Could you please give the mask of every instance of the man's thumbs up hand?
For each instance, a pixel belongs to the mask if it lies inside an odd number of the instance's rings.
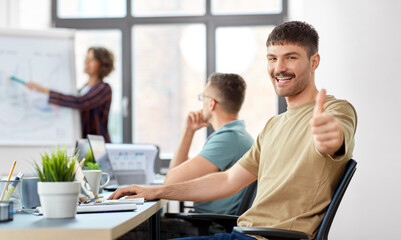
[[[311,121],[311,125],[312,133],[314,137],[314,144],[318,151],[322,153],[333,154],[337,152],[343,144],[344,138],[341,122],[336,118],[332,115],[326,112],[324,108],[324,104],[326,100],[326,92],[323,88],[316,96],[316,103],[314,108],[313,115]]]
[[[324,111],[324,104],[326,100],[326,91],[327,90],[323,89],[317,94],[316,99],[316,103],[314,109],[314,115],[322,114]]]

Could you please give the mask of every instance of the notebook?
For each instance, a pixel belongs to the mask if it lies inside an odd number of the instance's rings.
[[[88,204],[82,204],[77,206],[77,213],[82,213],[101,212],[124,211],[133,211],[137,209],[137,205],[134,203],[125,204],[125,203],[120,204],[116,203],[90,203]]]
[[[123,199],[111,200],[97,200],[93,203],[85,204],[81,204],[77,206],[77,213],[102,212],[119,211],[132,211],[137,209],[137,204],[143,204],[144,202],[144,198],[129,198],[131,199],[121,198]]]
[[[120,211],[133,211],[137,209],[137,205],[134,203],[91,203],[87,204],[81,204],[77,206],[77,213],[92,213]],[[40,206],[35,209],[37,210],[36,214],[41,215],[43,214],[43,210],[41,206]]]

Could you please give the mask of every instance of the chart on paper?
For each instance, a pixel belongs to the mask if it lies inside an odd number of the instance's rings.
[[[25,144],[69,144],[74,141],[74,115],[73,110],[48,103],[48,95],[35,91],[30,90],[25,86],[26,82],[34,82],[51,89],[66,93],[72,93],[75,88],[73,58],[72,37],[51,37],[39,35],[35,32],[33,36],[17,34],[7,32],[5,33],[0,32],[0,144],[20,145]]]

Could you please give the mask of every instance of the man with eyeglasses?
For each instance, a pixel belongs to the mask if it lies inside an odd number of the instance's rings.
[[[198,100],[204,104],[202,109],[188,114],[183,135],[174,156],[170,162],[169,171],[165,178],[164,185],[178,183],[198,178],[208,174],[227,170],[233,166],[251,147],[254,141],[250,135],[245,129],[245,122],[237,118],[245,97],[246,84],[243,78],[237,74],[221,73],[212,73],[208,79],[208,82],[203,92],[198,95]],[[235,214],[245,191],[245,189],[233,195],[219,200],[199,202],[194,202],[194,212],[203,213]],[[176,237],[197,236],[199,233],[197,227],[188,222],[180,219],[168,218],[162,218],[161,225],[162,239],[167,239]],[[208,137],[201,151],[194,158],[189,158],[189,151],[195,132],[211,125],[215,132]],[[146,238],[147,226],[141,225],[125,236],[120,240],[129,239]],[[224,228],[216,224],[212,224],[209,228],[209,234],[224,232]]]
[[[249,150],[253,143],[253,139],[245,129],[244,121],[238,119],[238,115],[245,97],[246,84],[242,77],[236,74],[218,73],[214,73],[209,77],[208,82],[203,92],[197,96],[199,101],[203,102],[203,107],[201,110],[189,113],[187,119],[185,129],[178,148],[173,158],[170,163],[170,170],[165,179],[164,185],[191,180],[214,172],[224,171],[233,165]],[[219,200],[206,202],[198,202],[193,205],[196,212],[211,212],[225,214],[234,214],[240,202],[241,191],[233,196]],[[200,153],[196,156],[190,159],[188,155],[192,140],[196,131],[208,126],[212,126],[215,132],[208,137]]]
[[[242,77],[236,74],[220,73],[214,73],[208,78],[208,82],[203,92],[198,95],[198,99],[203,103],[203,108],[198,111],[190,112],[187,117],[186,126],[179,145],[170,164],[170,170],[165,179],[165,185],[188,181],[212,173],[226,170],[232,166],[249,150],[253,143],[253,139],[245,129],[245,125],[244,121],[238,119],[238,115],[245,97],[246,84]],[[213,201],[199,202],[194,202],[194,211],[201,213],[209,213],[234,214],[240,203],[244,191],[241,191],[229,197]],[[199,154],[192,158],[188,156],[194,134],[198,130],[208,126],[212,126],[215,132],[210,135]],[[211,233],[223,231],[214,225],[215,228],[209,229]]]

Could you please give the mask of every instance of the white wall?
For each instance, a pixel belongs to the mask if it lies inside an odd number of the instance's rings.
[[[303,20],[313,25],[320,34],[320,47],[321,63],[317,71],[316,81],[319,88],[326,88],[329,94],[349,100],[356,108],[358,115],[358,124],[354,157],[358,162],[357,171],[345,195],[331,229],[330,239],[352,240],[363,239],[400,239],[398,232],[401,213],[401,160],[400,154],[401,116],[400,98],[401,92],[401,14],[401,1],[363,0],[291,0],[289,4],[290,8],[290,15],[289,20]]]
[[[14,160],[17,161],[14,171],[13,177],[20,171],[22,172],[27,176],[34,176],[34,161],[41,165],[41,158],[40,154],[45,152],[49,153],[54,150],[55,146],[0,146],[0,176],[8,176],[11,167]],[[67,150],[68,154],[72,154],[74,150],[74,146],[67,145]],[[63,147],[63,145],[60,146]]]

